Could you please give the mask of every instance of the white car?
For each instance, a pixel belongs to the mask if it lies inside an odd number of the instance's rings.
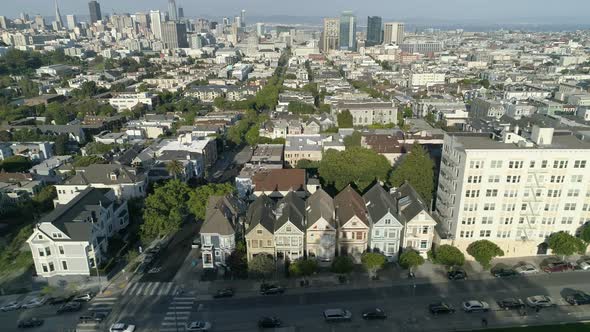
[[[34,308],[43,306],[46,302],[46,298],[42,297],[36,297],[22,304],[21,308],[26,309]]]
[[[530,264],[521,264],[523,265],[516,266],[514,269],[514,270],[522,275],[533,274],[538,273],[539,271],[534,265]]]
[[[483,301],[473,300],[469,300],[471,301],[467,301],[463,302],[462,306],[464,311],[469,313],[470,312],[485,312],[489,311],[490,307],[488,303]]]
[[[585,270],[590,270],[590,261],[583,261],[579,263],[579,265],[581,269],[587,271]]]
[[[89,292],[89,293],[82,294],[77,296],[73,299],[73,301],[78,302],[87,302],[91,301],[94,296],[94,294]]]
[[[134,332],[135,330],[135,325],[131,325],[123,323],[116,323],[110,326],[109,332]]]
[[[14,301],[10,302],[1,307],[0,306],[0,311],[5,312],[10,311],[17,310],[21,308],[21,306],[18,302]]]
[[[533,308],[540,307],[550,307],[556,305],[551,297],[544,295],[539,295],[535,296],[527,297],[526,302],[528,306]]]
[[[186,324],[186,331],[208,331],[210,330],[212,325],[210,322],[200,321],[194,321]]]

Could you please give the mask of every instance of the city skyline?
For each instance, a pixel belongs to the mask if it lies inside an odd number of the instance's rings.
[[[503,0],[496,1],[492,4],[483,0],[473,1],[464,0],[448,1],[418,0],[411,3],[392,4],[381,0],[364,1],[361,6],[358,2],[351,0],[340,0],[324,6],[308,0],[293,2],[281,1],[278,5],[275,1],[265,0],[250,1],[247,6],[236,0],[229,1],[208,3],[205,9],[197,4],[188,1],[175,3],[177,7],[182,7],[186,17],[218,17],[232,15],[240,9],[246,9],[250,16],[270,16],[285,15],[307,17],[333,16],[344,10],[352,10],[364,23],[367,15],[379,15],[386,19],[429,19],[461,22],[473,22],[477,20],[519,23],[531,23],[527,21],[534,18],[550,18],[552,23],[570,23],[573,18],[580,19],[584,16],[575,16],[570,9],[575,5],[577,14],[590,10],[590,2],[582,0],[567,0],[560,2],[558,6],[548,1],[523,0],[518,2]],[[125,13],[146,12],[156,10],[166,11],[168,7],[168,0],[129,1],[124,3],[113,0],[101,0],[100,3],[103,13]],[[46,0],[21,0],[18,7],[4,8],[3,15],[16,18],[22,11],[32,15],[39,14],[50,17],[55,13],[54,1]],[[62,14],[88,15],[88,1],[70,0],[58,0]]]

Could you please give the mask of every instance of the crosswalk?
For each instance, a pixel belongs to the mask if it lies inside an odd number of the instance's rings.
[[[114,306],[117,300],[117,297],[95,297],[88,305],[88,313],[93,313],[102,314],[108,317]],[[83,323],[79,323],[76,328],[76,332],[87,332],[104,331],[104,323],[94,322],[85,322]]]
[[[176,285],[172,282],[139,282],[135,283],[131,283],[124,288],[122,295],[127,296],[169,296],[179,294],[180,286]]]
[[[194,297],[186,297],[178,296],[173,298],[173,300],[169,307],[167,312],[161,325],[160,332],[181,332],[185,331],[186,324],[189,322],[191,312],[196,300]]]

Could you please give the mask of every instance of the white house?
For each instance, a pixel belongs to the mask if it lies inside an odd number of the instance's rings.
[[[275,212],[276,218],[274,228],[274,234],[276,255],[277,259],[287,259],[291,261],[304,257],[305,221],[305,203],[295,192],[290,191],[283,199],[278,202]]]
[[[306,249],[308,258],[317,258],[321,260],[333,260],[336,250],[336,234],[335,213],[333,199],[323,189],[319,189],[307,199],[306,204],[307,231],[306,236]]]
[[[363,196],[370,220],[371,224],[371,231],[369,241],[369,248],[376,250],[386,255],[390,261],[397,261],[398,256],[401,245],[401,237],[404,226],[398,219],[396,203],[393,197],[384,190],[382,186],[377,183],[367,191]]]
[[[224,264],[227,259],[235,248],[236,239],[236,235],[241,233],[240,226],[241,204],[233,197],[228,195],[226,196],[213,196],[209,198],[207,207],[205,220],[200,230],[201,241],[202,245],[201,251],[204,268],[214,268]]]
[[[392,194],[396,201],[399,221],[404,225],[402,249],[412,249],[417,251],[426,259],[427,253],[432,247],[435,231],[435,227],[437,223],[429,213],[429,207],[415,190],[409,183],[405,183]]]

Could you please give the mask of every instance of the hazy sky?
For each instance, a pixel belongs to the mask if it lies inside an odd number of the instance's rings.
[[[352,10],[363,19],[368,15],[379,15],[385,18],[430,18],[444,20],[470,21],[479,19],[500,21],[538,17],[549,18],[553,21],[568,22],[567,18],[576,17],[589,17],[590,9],[590,0],[423,0],[412,0],[408,1],[396,0],[177,0],[177,6],[183,6],[187,17],[210,16],[234,16],[242,9],[246,9],[248,14],[254,16],[282,15],[299,16],[336,16],[341,10]],[[53,15],[54,0],[0,0],[0,15],[15,17],[21,12],[32,14]],[[118,13],[144,11],[155,9],[167,10],[167,0],[100,0],[102,11],[106,13],[119,12]],[[58,0],[62,15],[71,14],[88,15],[87,0]]]

